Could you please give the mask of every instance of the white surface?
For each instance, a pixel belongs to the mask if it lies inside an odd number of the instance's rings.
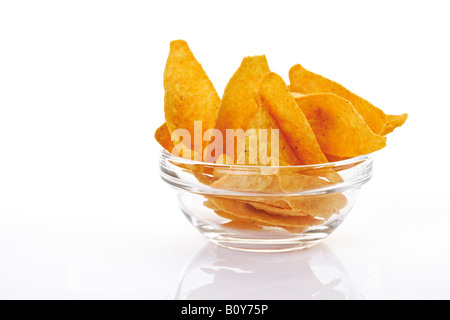
[[[1,1],[0,6],[0,299],[82,299],[249,298],[294,298],[407,299],[450,298],[450,254],[448,190],[449,172],[447,168],[450,108],[449,91],[450,59],[448,1],[378,1],[372,5],[362,1],[229,1],[223,3],[212,1]],[[179,38],[186,39],[221,94],[229,78],[245,55],[266,54],[272,70],[287,78],[288,68],[297,63],[343,84],[391,114],[408,112],[410,116],[406,125],[389,136],[387,148],[378,154],[373,178],[361,193],[355,208],[343,225],[319,246],[309,251],[272,255],[242,254],[209,245],[190,225],[178,210],[173,192],[158,178],[158,147],[153,138],[154,130],[164,121],[162,75],[170,41]]]

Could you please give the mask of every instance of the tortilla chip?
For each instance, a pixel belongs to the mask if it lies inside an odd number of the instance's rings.
[[[208,197],[208,201],[216,208],[241,218],[250,219],[272,226],[302,227],[314,225],[322,223],[324,221],[308,216],[290,216],[272,215],[260,210],[256,209],[248,204],[238,201],[214,197]]]
[[[259,92],[265,105],[291,147],[298,160],[304,165],[326,163],[328,162],[320,147],[306,118],[288,89],[282,78],[278,75],[272,72],[263,77],[260,87]]]
[[[319,144],[325,154],[341,157],[354,157],[378,151],[386,146],[386,138],[380,135],[374,134],[362,117],[350,102],[334,94],[322,93],[311,94],[296,98],[296,102],[303,112],[308,120]]]
[[[203,137],[206,130],[213,128],[217,115],[220,103],[220,99],[213,85],[202,67],[196,59],[185,41],[180,40],[171,42],[169,55],[164,72],[164,86],[165,92],[164,105],[166,122],[170,135],[177,129],[184,129],[188,131],[191,137],[191,143],[187,147],[201,156],[206,145],[203,141]],[[201,121],[201,137],[200,146],[195,150],[193,140],[196,138],[194,127],[194,121]]]
[[[224,190],[244,192],[263,193],[282,193],[279,183],[279,177],[275,174],[263,175],[259,169],[260,168],[255,168],[255,172],[252,173],[247,171],[239,172],[231,172],[214,182],[210,187]]]
[[[257,222],[253,220],[235,219],[228,222],[223,223],[222,226],[228,228],[244,230],[255,230],[255,231],[264,229],[263,228],[263,227],[257,224]]]
[[[304,196],[296,196],[286,197],[285,200],[293,209],[295,211],[299,211],[304,212],[311,216],[327,220],[334,214],[339,214],[342,209],[347,205],[348,201],[344,194],[340,193],[331,193],[329,194],[318,195]]]
[[[406,121],[408,117],[408,114],[404,114],[400,115],[387,115],[387,121],[386,125],[381,134],[382,135],[384,136],[389,134],[393,132],[396,128],[401,127]]]
[[[336,214],[347,205],[348,201],[344,194],[340,193],[326,193],[322,195],[303,195],[299,196],[295,195],[287,195],[284,199],[295,212],[302,212],[312,216],[322,218],[327,220],[334,214]],[[288,194],[294,194],[297,192],[312,190],[318,191],[317,190],[328,187],[333,186],[337,183],[342,181],[342,177],[340,180],[336,181],[338,175],[337,173],[330,175],[331,169],[327,174],[331,179],[331,181],[322,177],[305,175],[306,174],[295,174],[287,172],[279,172],[280,184],[281,189]]]
[[[159,127],[156,131],[155,134],[155,138],[160,145],[167,151],[171,153],[174,147],[174,145],[171,139],[171,136],[168,130],[166,123],[165,123]]]
[[[349,159],[349,157],[341,157],[333,155],[325,154],[325,155],[327,158],[329,162],[336,162],[343,161]]]
[[[222,210],[216,209],[214,211],[217,215],[226,219],[231,220],[220,224],[224,227],[236,229],[249,230],[261,230],[262,226],[258,225],[256,220],[246,219],[239,218]]]
[[[262,210],[270,214],[276,214],[290,216],[306,216],[307,214],[303,212],[299,211],[294,211],[291,207],[285,208],[281,208],[277,206],[272,205],[268,203],[252,201],[247,201],[244,203],[246,203],[259,210]]]
[[[381,110],[366,100],[353,93],[339,84],[322,76],[316,74],[307,70],[298,64],[292,67],[289,72],[290,84],[290,91],[306,94],[321,93],[333,93],[351,102],[355,108],[361,115],[371,130],[376,134],[380,134],[386,125],[386,114]]]
[[[225,137],[227,129],[246,129],[243,124],[256,113],[259,108],[255,99],[259,86],[261,80],[264,75],[270,71],[267,61],[265,56],[253,56],[244,58],[240,66],[229,81],[225,89],[215,125],[215,128],[220,130]]]
[[[259,98],[258,91],[262,77],[270,71],[267,61],[265,56],[253,56],[244,58],[240,66],[228,83],[223,96],[215,126],[216,129],[220,130],[226,139],[224,147],[224,152],[238,164],[249,165],[262,165],[275,164],[280,160],[288,163],[292,165],[299,164],[295,155],[283,136],[279,134],[277,140],[272,141],[272,130],[278,130],[276,123],[270,116],[267,110],[262,106]],[[243,147],[245,150],[239,150],[237,144],[238,142],[234,135],[227,134],[227,130],[242,130],[243,133],[247,133]],[[255,141],[256,150],[250,150],[251,141]],[[272,151],[272,147],[277,148]]]

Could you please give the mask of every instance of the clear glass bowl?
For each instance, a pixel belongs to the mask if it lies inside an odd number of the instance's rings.
[[[298,166],[248,166],[215,164],[193,161],[174,156],[162,149],[160,161],[161,178],[177,191],[179,206],[184,214],[196,229],[213,242],[221,246],[244,251],[274,252],[304,249],[313,246],[327,237],[341,224],[353,207],[359,190],[372,177],[373,163],[373,155],[366,155],[327,164]]]

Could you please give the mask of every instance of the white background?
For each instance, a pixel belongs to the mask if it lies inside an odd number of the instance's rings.
[[[449,170],[446,163],[450,154],[448,144],[450,121],[450,26],[448,1],[85,1],[0,1],[0,299],[80,299],[261,298],[299,299],[320,298],[378,299],[450,299]],[[291,66],[298,63],[311,70],[339,82],[391,114],[410,113],[407,123],[388,137],[388,146],[377,155],[373,179],[365,186],[353,211],[341,227],[320,245],[310,251],[269,255],[236,253],[210,245],[183,217],[177,206],[174,193],[159,178],[158,147],[153,138],[154,130],[164,122],[162,77],[170,40],[186,39],[220,94],[245,55],[266,54],[271,69],[286,79]]]

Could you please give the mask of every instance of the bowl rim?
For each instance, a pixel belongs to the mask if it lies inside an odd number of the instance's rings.
[[[350,189],[356,189],[362,186],[372,178],[372,172],[373,154],[364,155],[340,161],[316,165],[280,166],[256,166],[236,165],[216,164],[197,161],[174,156],[162,148],[160,160],[160,173],[163,180],[176,189],[198,194],[237,196],[265,197],[270,196],[278,197],[283,196],[292,196],[296,195],[301,196],[317,195],[330,193],[343,192]],[[283,193],[277,192],[273,193],[233,190],[218,188],[195,181],[187,180],[177,174],[172,168],[181,165],[188,167],[185,169],[190,171],[189,166],[200,166],[204,168],[220,169],[238,176],[256,173],[254,174],[270,175],[282,170],[319,171],[324,169],[341,170],[345,171],[350,170],[357,170],[358,174],[352,176],[352,177],[340,182],[319,188],[315,188],[287,193]]]
[[[318,164],[280,166],[247,165],[233,164],[224,164],[208,162],[199,161],[183,158],[184,157],[175,156],[167,151],[166,149],[160,147],[160,153],[162,157],[169,160],[174,161],[181,164],[199,166],[208,166],[227,169],[231,170],[235,169],[244,170],[286,169],[288,168],[293,169],[315,169],[339,167],[366,161],[374,159],[375,152],[371,153],[350,158],[343,160]]]

